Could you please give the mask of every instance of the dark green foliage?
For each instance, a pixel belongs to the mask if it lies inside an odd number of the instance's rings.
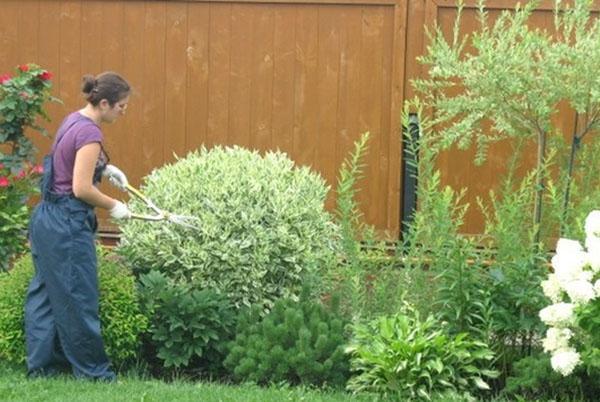
[[[344,354],[343,347],[345,340],[344,331],[345,323],[338,315],[337,299],[332,304],[332,309],[327,308],[321,304],[307,300],[305,290],[300,301],[296,302],[289,299],[281,299],[276,302],[272,311],[261,320],[259,306],[255,306],[244,314],[239,320],[236,339],[230,345],[230,352],[225,361],[225,366],[233,373],[235,380],[255,382],[261,384],[284,382],[291,384],[307,384],[320,386],[327,385],[337,387],[343,386],[348,378],[349,372],[348,358]]]
[[[157,357],[162,360],[164,367],[182,367],[190,369],[196,369],[213,374],[222,368],[222,360],[224,359],[226,343],[231,340],[235,322],[235,313],[231,303],[225,296],[210,289],[199,290],[188,284],[178,283],[168,279],[160,272],[152,271],[140,278],[143,305],[150,320],[150,328],[151,338],[157,351]]]
[[[570,376],[564,377],[552,369],[550,362],[550,357],[546,354],[536,354],[524,358],[514,363],[514,371],[508,379],[503,393],[507,396],[526,398],[528,400],[572,400],[595,401],[600,393],[600,372],[596,369],[589,371],[579,368]]]
[[[100,317],[102,328],[102,332],[106,350],[113,364],[117,367],[125,365],[137,357],[140,346],[140,334],[147,329],[147,320],[140,312],[139,304],[133,276],[119,261],[114,255],[100,249],[98,257],[100,298]],[[28,253],[16,262],[14,268],[6,273],[0,273],[0,358],[10,362],[21,363],[25,362],[24,317],[24,305],[27,288],[34,272],[31,257]]]

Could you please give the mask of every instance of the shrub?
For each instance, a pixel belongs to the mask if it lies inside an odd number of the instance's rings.
[[[157,352],[157,357],[162,360],[165,367],[185,367],[194,368],[201,367],[209,373],[214,373],[221,369],[226,352],[226,343],[232,339],[235,322],[235,311],[227,298],[211,289],[197,290],[183,283],[175,284],[161,273],[153,271],[140,278],[143,305],[150,320],[149,332]]]
[[[587,373],[579,368],[572,376],[564,377],[552,369],[549,356],[542,354],[536,354],[524,358],[514,363],[512,376],[508,377],[506,386],[503,392],[506,396],[526,398],[528,400],[597,400],[597,396],[600,391],[600,383],[597,370]]]
[[[487,362],[493,358],[493,354],[484,342],[471,340],[465,332],[451,337],[442,330],[433,316],[429,315],[425,321],[421,321],[417,312],[409,309],[407,314],[402,313],[391,316],[383,316],[367,324],[357,324],[355,328],[355,337],[347,349],[351,357],[351,369],[355,374],[348,382],[347,388],[354,392],[372,392],[385,395],[406,398],[426,398],[433,393],[449,391],[464,392],[490,388],[482,377],[495,377],[498,373],[480,368],[487,366]]]
[[[17,66],[14,75],[0,74],[0,144],[6,144],[10,154],[2,152],[5,148],[0,148],[0,162],[12,169],[18,168],[25,161],[33,162],[35,148],[32,141],[25,133],[25,129],[29,127],[39,131],[46,136],[46,129],[36,124],[38,117],[48,119],[43,107],[47,101],[59,101],[50,95],[52,74],[36,65],[30,63]]]
[[[25,233],[29,217],[29,209],[24,201],[29,195],[33,193],[35,188],[33,184],[38,175],[32,174],[30,169],[23,169],[16,174],[0,162],[0,271],[6,271],[9,267],[12,259],[26,250],[26,238]]]
[[[281,382],[295,384],[343,386],[348,376],[348,360],[343,351],[345,322],[339,318],[337,301],[333,303],[331,311],[320,304],[309,301],[306,296],[308,292],[305,290],[299,303],[289,299],[281,299],[276,302],[272,311],[261,320],[260,315],[260,307],[255,306],[239,319],[236,339],[230,345],[230,352],[225,361],[225,366],[232,371],[235,379],[243,381],[250,381],[263,384]]]
[[[99,257],[100,318],[106,350],[114,365],[118,367],[127,363],[136,358],[140,345],[140,334],[147,329],[147,320],[140,312],[133,276],[114,256],[100,248]],[[18,260],[10,271],[0,274],[0,358],[17,363],[25,362],[24,313],[23,309],[27,288],[34,272],[31,256],[27,254]]]
[[[324,207],[327,188],[323,179],[305,167],[298,168],[281,152],[268,152],[263,158],[259,154],[238,147],[230,148],[216,147],[210,150],[203,149],[190,153],[183,159],[154,171],[147,177],[143,190],[156,204],[172,212],[199,217],[199,230],[193,230],[174,225],[154,224],[132,220],[122,224],[122,240],[119,249],[138,273],[145,273],[152,269],[159,270],[171,279],[193,283],[196,289],[214,289],[224,294],[238,307],[257,303],[268,309],[279,297],[295,297],[302,282],[319,269],[330,264],[335,246],[333,241],[336,229]],[[140,209],[140,203],[131,202],[132,210]]]

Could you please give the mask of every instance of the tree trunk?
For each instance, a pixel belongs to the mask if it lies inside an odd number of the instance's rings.
[[[535,195],[534,214],[534,219],[535,231],[534,238],[535,248],[537,248],[540,240],[540,227],[542,212],[542,204],[545,187],[544,176],[545,178],[545,162],[546,140],[546,132],[541,129],[538,133],[538,138],[537,161],[536,165],[537,171]]]

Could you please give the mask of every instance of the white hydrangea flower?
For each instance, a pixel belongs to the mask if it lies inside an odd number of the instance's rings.
[[[562,299],[562,288],[560,282],[555,274],[550,274],[547,280],[542,281],[541,285],[543,289],[543,293],[554,303],[559,303]]]
[[[580,362],[580,355],[572,348],[567,348],[558,351],[552,356],[551,361],[552,368],[564,376],[567,376],[573,372],[573,371]]]
[[[560,238],[557,242],[556,251],[557,254],[570,254],[584,251],[583,248],[578,241],[564,238]]]
[[[587,265],[589,265],[594,273],[596,273],[600,272],[600,249],[597,250],[595,249],[591,251],[588,251],[587,258]]]
[[[594,236],[600,236],[600,211],[596,210],[589,213],[585,221],[585,232],[587,237]]]
[[[558,253],[552,258],[551,263],[557,278],[564,288],[568,282],[580,279],[584,267],[586,266],[588,259],[587,253],[580,251],[564,252]]]
[[[541,320],[545,323],[550,326],[557,327],[564,327],[574,322],[574,304],[568,303],[557,303],[546,307],[539,312],[539,316]]]
[[[543,341],[543,345],[544,351],[552,353],[556,351],[568,348],[568,343],[573,334],[572,330],[565,328],[552,328],[552,327],[547,330],[546,336]]]
[[[589,253],[590,252],[596,252],[596,253],[600,252],[600,237],[594,236],[587,236],[585,242],[585,246]]]
[[[570,282],[565,286],[565,290],[569,297],[572,302],[578,304],[586,304],[591,300],[595,298],[596,294],[593,285],[589,282],[585,280],[576,280]]]
[[[596,281],[594,285],[594,289],[596,293],[596,297],[600,297],[600,279]]]

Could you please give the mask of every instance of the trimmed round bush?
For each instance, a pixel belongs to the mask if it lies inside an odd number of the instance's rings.
[[[138,354],[141,344],[140,335],[147,330],[148,323],[146,317],[141,314],[134,277],[130,271],[122,264],[117,256],[99,248],[98,262],[100,297],[100,316],[103,337],[107,353],[115,366],[119,367],[133,360]],[[27,289],[34,272],[31,255],[27,254],[18,260],[10,271],[0,273],[0,358],[14,363],[25,363],[24,315],[24,306]]]
[[[282,152],[269,152],[264,155],[238,147],[229,148],[217,147],[208,150],[204,148],[190,153],[185,157],[154,171],[146,177],[143,192],[165,211],[198,217],[196,230],[174,224],[130,220],[121,225],[122,237],[119,249],[138,275],[154,269],[161,271],[173,280],[191,283],[198,289],[214,289],[227,296],[236,307],[258,304],[269,310],[274,300],[284,297],[296,298],[302,283],[323,267],[329,265],[334,257],[337,229],[323,205],[329,188],[322,177],[305,167],[298,167]],[[132,199],[130,206],[134,212],[147,212],[141,202]]]

